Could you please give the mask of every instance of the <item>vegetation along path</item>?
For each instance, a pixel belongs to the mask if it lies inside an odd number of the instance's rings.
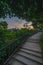
[[[42,61],[41,48],[40,47],[39,40],[41,33],[42,32],[38,32],[38,33],[34,35],[27,39],[27,41],[25,43],[16,54],[13,54],[13,55],[8,62],[8,65],[42,65],[43,64]]]

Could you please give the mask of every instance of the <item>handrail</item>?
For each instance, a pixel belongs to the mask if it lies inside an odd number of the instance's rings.
[[[20,37],[19,38],[14,40],[14,41],[7,45],[0,49],[0,51],[12,44],[14,42],[18,40],[24,36],[26,35],[24,35]]]
[[[1,49],[0,50],[0,65],[4,65],[3,64],[10,55],[15,49],[18,45],[22,45],[20,43],[22,43],[22,41],[26,40],[25,39],[28,35],[29,34],[24,34],[24,35],[20,37],[17,39],[16,39],[12,42]],[[25,40],[23,40],[23,39],[24,39]],[[19,44],[18,42],[19,41]],[[16,45],[16,43],[17,43],[17,44]],[[4,53],[4,54],[3,55],[3,53]]]
[[[16,38],[13,42],[9,42],[11,43],[7,45],[0,49],[0,51],[12,44],[14,42],[18,40],[19,39],[20,39],[19,37],[17,40]]]

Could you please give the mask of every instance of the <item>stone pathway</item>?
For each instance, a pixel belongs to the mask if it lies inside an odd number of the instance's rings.
[[[36,34],[27,39],[27,40],[23,46],[21,48],[16,54],[13,54],[13,55],[9,61],[8,60],[8,65],[42,65],[42,58],[41,51],[40,47],[39,40],[41,33],[42,32],[40,32]]]

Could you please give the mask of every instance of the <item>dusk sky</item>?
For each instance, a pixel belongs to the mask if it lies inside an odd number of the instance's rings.
[[[8,17],[4,19],[2,18],[0,18],[0,21],[6,21],[8,24],[8,28],[15,28],[16,27],[17,28],[22,27],[22,25],[28,21],[21,19],[17,18],[19,17],[14,17],[10,18]],[[31,23],[30,22],[30,24],[31,24]]]

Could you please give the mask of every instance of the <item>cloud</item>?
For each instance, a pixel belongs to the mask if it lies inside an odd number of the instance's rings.
[[[6,17],[5,19],[1,18],[0,17],[0,21],[6,21],[8,24],[8,28],[13,28],[17,27],[15,28],[19,27],[18,28],[23,26],[23,24],[28,23],[26,24],[30,25],[32,24],[31,20],[30,22],[28,22],[24,19],[20,19],[22,18],[19,19],[18,17],[10,17],[12,18]]]
[[[17,26],[22,25],[28,21],[21,19],[20,19],[17,17],[10,17],[12,18],[6,17],[5,19],[1,18],[0,17],[0,21],[6,21],[8,24],[8,28],[13,28]]]

